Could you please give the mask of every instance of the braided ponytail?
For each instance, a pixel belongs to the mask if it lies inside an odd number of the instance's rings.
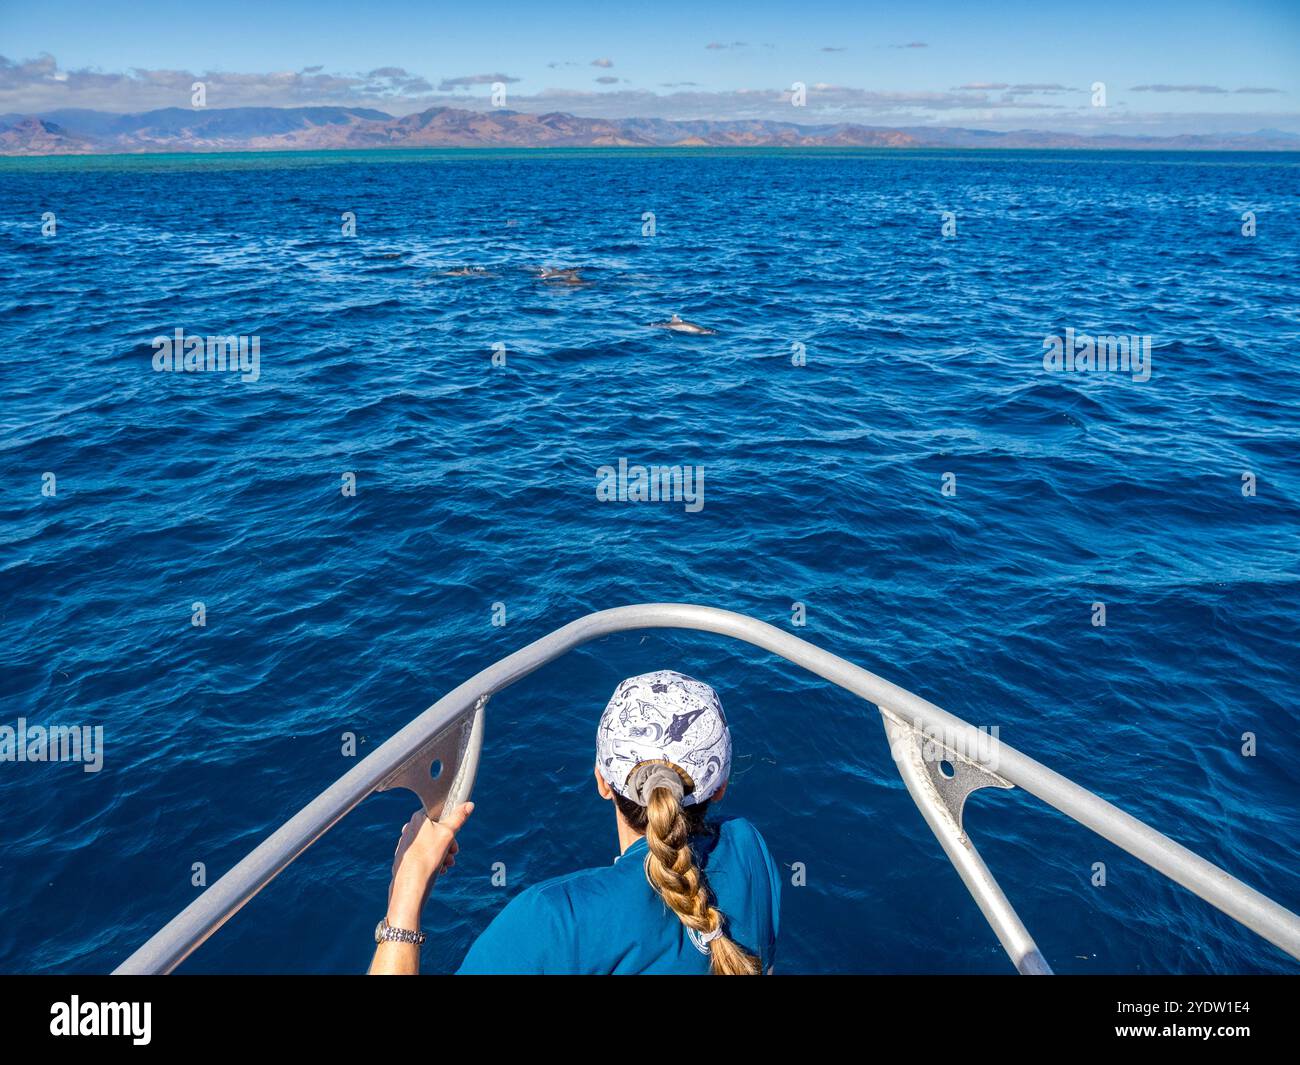
[[[689,845],[689,836],[702,829],[707,802],[683,808],[677,789],[662,785],[653,787],[646,807],[616,795],[623,816],[635,830],[644,831],[649,851],[645,869],[650,884],[687,927],[701,936],[713,936],[707,943],[712,975],[757,975],[760,971],[760,961],[728,937],[725,930],[725,916],[713,904],[704,874],[697,867]],[[672,768],[682,779],[684,788],[688,790],[694,786],[689,776],[675,764]]]

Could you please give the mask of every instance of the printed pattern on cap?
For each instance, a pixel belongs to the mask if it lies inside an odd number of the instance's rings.
[[[683,806],[707,801],[730,776],[731,742],[725,714],[716,692],[710,686],[672,670],[663,670],[628,678],[618,685],[601,718],[597,735],[597,758],[604,779],[622,796],[632,798],[626,785],[629,773],[638,763],[662,758],[686,771],[695,783],[694,790],[683,798]]]

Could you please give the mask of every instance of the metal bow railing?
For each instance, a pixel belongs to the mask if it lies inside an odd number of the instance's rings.
[[[1178,883],[1299,960],[1300,917],[1114,805],[929,702],[860,667],[773,626],[731,611],[686,604],[645,604],[598,611],[570,623],[497,662],[448,693],[321,793],[196,899],[117,968],[117,974],[169,973],[285,868],[371,793],[402,786],[417,792],[429,817],[436,819],[470,795],[476,775],[487,699],[573,648],[608,634],[641,629],[689,629],[729,636],[769,651],[878,706],[899,771],[912,797],[1020,973],[1051,973],[1033,940],[964,831],[961,814],[967,795],[981,787],[1020,787]]]

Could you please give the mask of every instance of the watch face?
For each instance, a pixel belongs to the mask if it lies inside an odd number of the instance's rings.
[[[382,935],[386,921],[386,919],[382,919],[376,926],[375,933],[375,941],[377,944],[383,942]]]

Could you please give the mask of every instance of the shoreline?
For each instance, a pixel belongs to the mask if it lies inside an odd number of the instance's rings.
[[[563,146],[390,146],[315,148],[209,148],[182,150],[97,151],[38,153],[0,153],[0,161],[38,160],[199,159],[218,157],[298,158],[310,156],[365,157],[371,161],[387,155],[397,160],[443,155],[515,153],[524,156],[548,154],[581,156],[664,153],[685,156],[811,155],[829,157],[859,156],[964,157],[1067,155],[1096,159],[1110,155],[1137,157],[1167,156],[1228,157],[1237,160],[1257,155],[1277,160],[1300,155],[1300,148],[1288,148],[1063,146],[1059,147],[827,146],[756,145],[752,146],[618,146],[585,145]]]

